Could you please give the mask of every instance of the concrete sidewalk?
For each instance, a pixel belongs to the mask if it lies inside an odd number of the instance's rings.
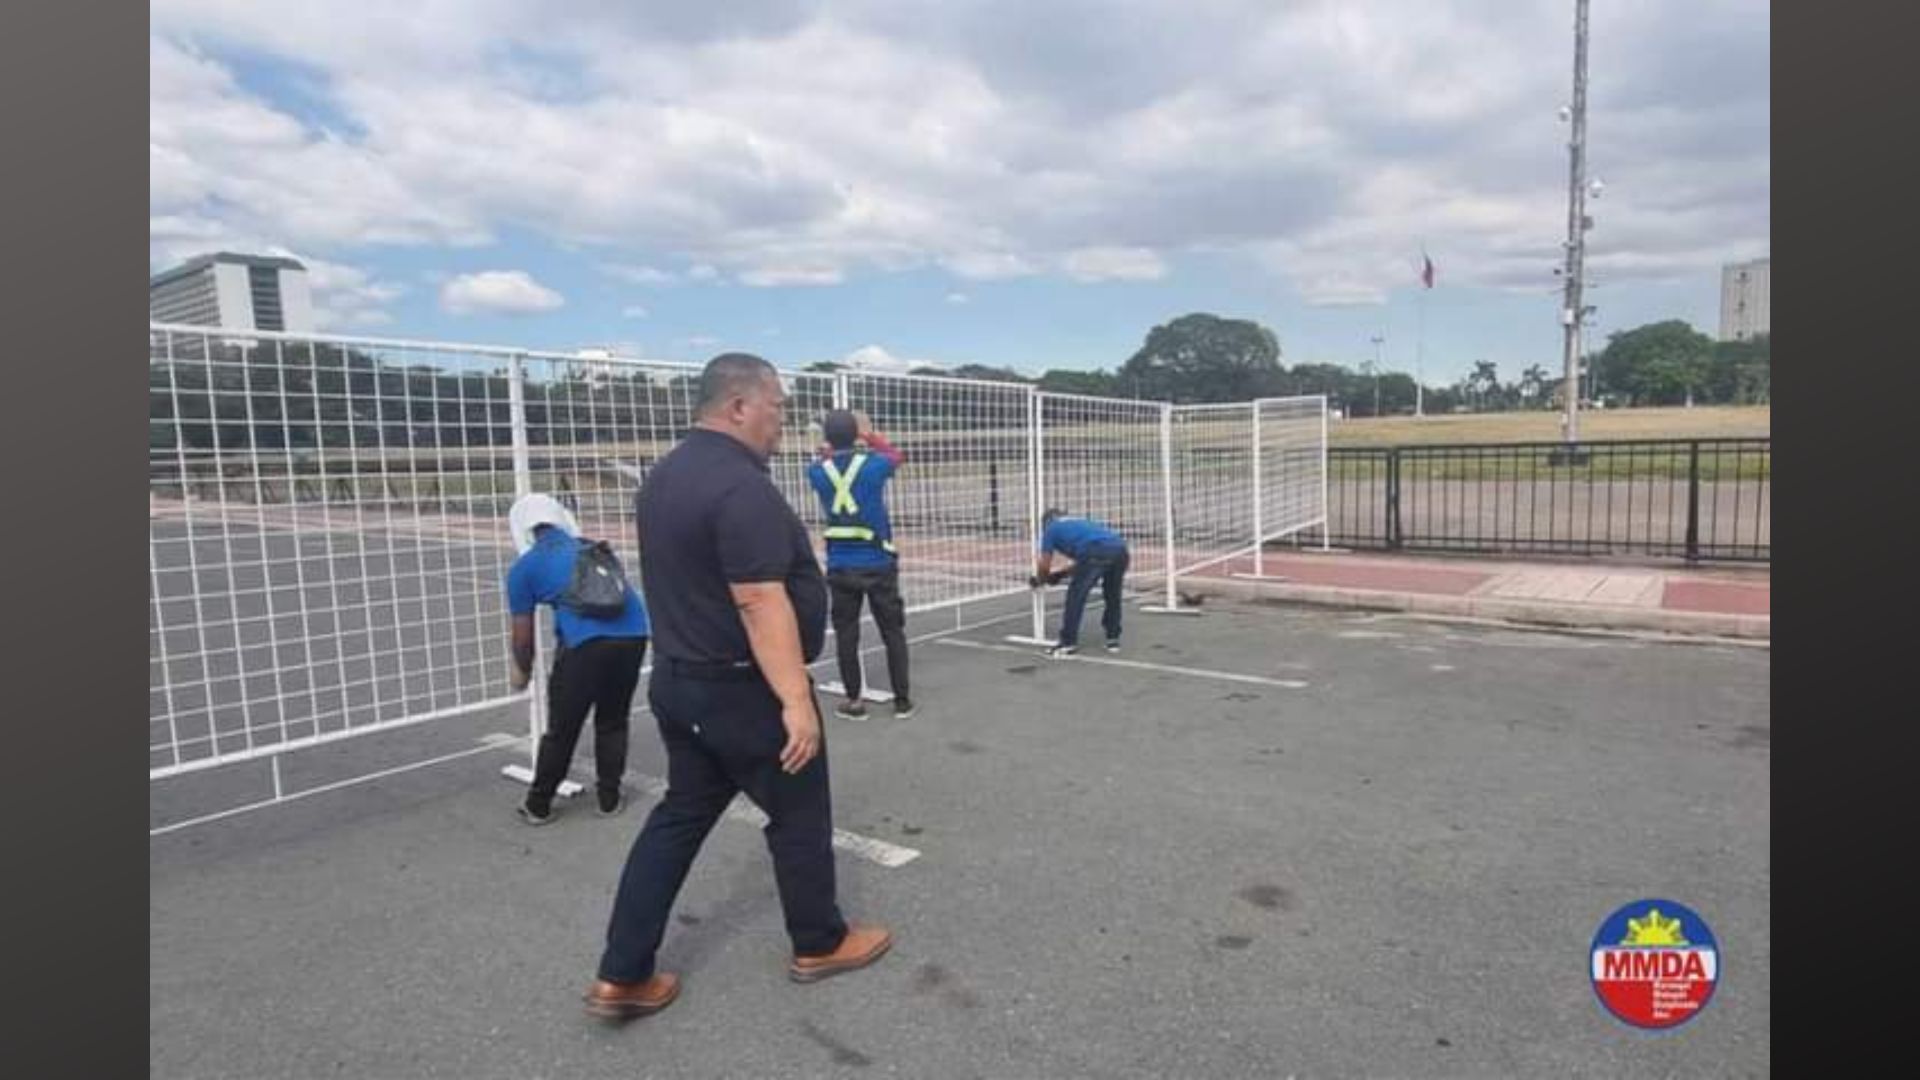
[[[1681,635],[1770,640],[1770,570],[1766,568],[1694,568],[1576,562],[1530,563],[1467,557],[1422,557],[1343,552],[1290,552],[1265,554],[1262,578],[1255,579],[1252,555],[1181,579],[1183,593],[1480,618],[1572,628],[1649,631]]]

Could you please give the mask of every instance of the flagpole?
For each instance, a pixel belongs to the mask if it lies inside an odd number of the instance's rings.
[[[1426,303],[1425,296],[1428,289],[1422,288],[1417,306],[1416,367],[1415,375],[1416,387],[1416,419],[1424,416],[1423,398],[1424,394],[1423,375],[1424,329],[1424,312]]]
[[[1417,301],[1416,361],[1415,366],[1416,398],[1416,419],[1424,417],[1424,383],[1423,379],[1424,333],[1426,294],[1432,287],[1433,274],[1431,261],[1422,242],[1422,286]]]

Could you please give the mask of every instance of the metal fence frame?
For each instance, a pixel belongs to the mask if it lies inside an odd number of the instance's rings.
[[[426,538],[464,553],[470,598],[497,591],[509,499],[544,486],[580,507],[632,559],[624,490],[691,425],[692,364],[463,344],[151,324],[150,550],[153,692],[150,780],[268,758],[280,798],[280,754],[529,699],[493,690],[487,665],[505,670],[504,634],[473,642],[448,698],[435,692],[416,708],[406,680],[442,675],[394,659],[386,676],[373,643],[372,586],[426,570]],[[924,452],[921,493],[900,488],[896,537],[907,554],[932,552],[926,579],[902,572],[910,612],[955,607],[1020,593],[1048,504],[1109,519],[1132,541],[1142,572],[1158,562],[1164,610],[1179,611],[1179,579],[1249,555],[1256,576],[1271,544],[1317,531],[1322,547],[1516,554],[1617,554],[1732,561],[1769,561],[1770,439],[1637,440],[1580,444],[1528,443],[1330,449],[1325,396],[1194,406],[1046,392],[1035,387],[906,374],[782,372],[798,403],[772,473],[803,519],[818,524],[819,506],[804,473],[819,440],[815,414],[828,405],[878,411],[877,426],[903,433],[911,479],[917,443]],[[315,665],[306,600],[284,642],[267,531],[293,535],[293,573],[305,598],[308,542],[337,531],[360,564],[340,571],[334,539],[325,539],[324,573],[339,608],[342,583],[368,607],[365,667],[375,695],[371,712],[349,702],[344,646],[335,643],[341,690],[336,711],[322,716],[316,681],[281,659],[286,646]],[[243,730],[223,732],[215,712],[208,628],[232,637]],[[268,638],[263,655],[241,643],[237,571],[257,568]],[[205,699],[205,753],[183,753],[194,740],[174,723],[196,687]],[[369,570],[365,509],[379,508],[386,579]],[[235,531],[257,526],[257,562],[234,563]],[[182,396],[180,341],[207,370]],[[380,678],[401,680],[400,715],[377,698]],[[190,580],[191,617],[159,582]],[[543,726],[543,698],[536,683],[528,724],[536,742]],[[181,657],[200,661],[201,682],[172,680]],[[321,394],[322,349],[339,354],[327,371],[341,394]],[[1045,636],[1045,594],[1034,594],[1034,640]],[[396,555],[411,535],[419,568],[403,572]],[[313,701],[303,716],[282,707],[301,693]],[[207,447],[188,448],[188,428],[199,426]],[[248,655],[268,657],[266,672],[249,672]],[[394,606],[392,640],[408,627]],[[202,565],[202,543],[225,563]],[[274,715],[257,726],[248,705]],[[353,518],[336,530],[336,507]]]
[[[1344,547],[1389,551],[1567,556],[1621,556],[1740,563],[1770,562],[1771,437],[1585,441],[1571,452],[1564,444],[1547,442],[1331,448],[1333,542]]]

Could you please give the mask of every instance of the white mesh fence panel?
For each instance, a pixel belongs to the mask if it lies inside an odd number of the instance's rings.
[[[1259,498],[1256,505],[1262,542],[1296,536],[1309,528],[1324,531],[1327,520],[1327,413],[1325,396],[1262,399],[1256,402],[1259,446]]]
[[[1167,508],[1163,448],[1163,424],[1168,406],[1158,403],[1039,392],[1037,398],[1037,478],[1036,522],[1040,510],[1053,507],[1071,516],[1088,516],[1104,522],[1124,536],[1130,552],[1129,589],[1148,589],[1165,580]],[[1045,637],[1044,599],[1035,605],[1034,638]],[[1030,542],[1022,570],[1029,566],[1034,545]]]
[[[1028,570],[1029,524],[1030,389],[1022,385],[925,377],[851,373],[844,376],[847,407],[866,413],[877,430],[904,454],[904,464],[888,486],[888,509],[900,558],[902,593],[910,611],[925,611],[1022,591]]]
[[[1252,403],[1174,406],[1171,419],[1174,509],[1173,522],[1174,568],[1177,575],[1209,568],[1252,550],[1255,542],[1253,521],[1255,480]]]
[[[150,775],[164,776],[504,702],[507,665],[501,579],[511,555],[503,521],[513,495],[507,351],[155,327],[150,335]]]
[[[509,695],[504,577],[515,556],[505,517],[518,492],[543,490],[567,503],[588,535],[611,541],[637,577],[632,497],[649,468],[693,426],[699,366],[655,361],[584,358],[503,348],[157,326],[150,327],[150,777],[158,778],[521,700]],[[1285,399],[1214,408],[1035,392],[1023,385],[869,373],[784,373],[788,419],[770,474],[819,542],[822,508],[806,477],[821,444],[820,417],[836,404],[862,410],[907,456],[888,493],[908,607],[917,612],[1019,592],[1029,569],[1043,507],[1106,520],[1129,540],[1136,591],[1172,590],[1176,574],[1209,567],[1253,545],[1325,522],[1325,400]],[[1035,604],[1036,636],[1044,627],[1044,601]]]
[[[530,490],[554,496],[574,513],[585,536],[610,541],[635,579],[639,573],[633,498],[647,470],[692,428],[698,389],[699,366],[646,361],[530,356],[524,360],[526,435]]]

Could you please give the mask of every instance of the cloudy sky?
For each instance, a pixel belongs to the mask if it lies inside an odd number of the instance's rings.
[[[1384,333],[1387,365],[1446,382],[1483,357],[1509,375],[1559,355],[1554,268],[1565,232],[1566,128],[1555,115],[1570,94],[1573,0],[943,0],[756,0],[698,5],[601,0],[153,1],[151,43],[151,269],[203,251],[239,248],[290,253],[308,262],[325,327],[337,332],[564,347],[610,345],[654,357],[695,360],[734,347],[797,364],[875,347],[897,357],[1040,368],[1117,366],[1155,324],[1195,309],[1261,320],[1280,335],[1285,362],[1360,363]],[[1593,0],[1590,171],[1605,180],[1589,257],[1600,333],[1672,316],[1715,331],[1719,264],[1768,253],[1770,212],[1769,6],[1763,0]],[[1418,288],[1421,248],[1438,267],[1435,289]]]

